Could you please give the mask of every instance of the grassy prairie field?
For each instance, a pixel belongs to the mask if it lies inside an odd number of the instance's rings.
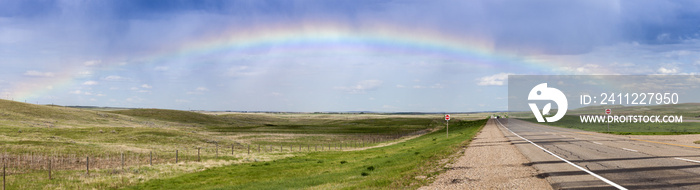
[[[328,189],[410,189],[419,187],[428,183],[429,179],[442,171],[440,165],[445,164],[450,155],[454,153],[461,147],[466,145],[469,141],[485,124],[485,119],[476,121],[462,121],[456,122],[451,126],[452,135],[447,139],[444,129],[413,139],[393,145],[358,151],[317,152],[271,161],[230,165],[222,167],[207,169],[201,172],[184,175],[172,178],[152,180],[131,188],[133,189],[149,189],[154,188],[177,189],[282,189],[293,188]]]
[[[463,122],[485,118],[489,114],[455,114],[449,131],[456,136],[448,140],[440,140],[437,134],[432,145],[424,139],[444,129],[444,121],[441,114],[381,114],[261,113],[195,112],[154,109],[83,109],[55,106],[36,105],[10,101],[0,100],[0,156],[7,167],[7,189],[115,189],[140,185],[148,187],[168,179],[183,179],[183,175],[201,173],[210,169],[240,166],[273,166],[281,168],[293,168],[300,158],[326,163],[312,167],[320,170],[325,169],[332,173],[337,170],[342,174],[326,177],[330,181],[351,176],[347,167],[365,163],[380,166],[380,161],[362,161],[356,159],[374,160],[368,154],[386,156],[382,162],[397,159],[413,158],[410,163],[398,162],[396,166],[383,164],[381,168],[399,168],[391,175],[398,174],[404,176],[403,183],[379,184],[362,182],[363,186],[347,186],[356,188],[367,187],[389,188],[419,183],[406,176],[410,173],[419,174],[414,166],[426,171],[440,171],[437,165],[423,166],[419,165],[454,152],[455,147],[469,139],[483,124]],[[240,187],[255,187],[257,182],[239,179]],[[368,176],[380,176],[389,171],[378,168]],[[309,183],[300,183],[292,187],[314,186]],[[49,162],[51,163],[52,179],[48,179]],[[335,168],[340,161],[346,161],[341,168]],[[407,152],[420,157],[405,157]],[[406,140],[426,133],[422,138]],[[86,168],[91,168],[88,176]]]

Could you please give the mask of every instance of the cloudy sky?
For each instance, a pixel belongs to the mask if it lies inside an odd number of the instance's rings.
[[[662,74],[695,75],[700,69],[700,1],[493,1],[380,1],[372,0],[326,1],[228,1],[84,1],[0,0],[0,96],[4,99],[44,104],[211,110],[288,111],[410,111],[445,112],[507,110],[507,75],[512,74]]]

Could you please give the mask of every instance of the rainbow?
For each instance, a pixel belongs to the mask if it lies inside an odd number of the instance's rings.
[[[465,39],[443,34],[435,31],[414,29],[383,25],[378,27],[368,27],[371,29],[357,29],[341,25],[324,23],[325,24],[301,25],[285,25],[272,27],[254,28],[242,31],[233,30],[181,45],[177,48],[165,49],[151,54],[141,63],[160,63],[189,57],[204,56],[215,53],[226,52],[265,50],[269,48],[281,49],[280,55],[294,56],[331,50],[333,54],[341,54],[354,51],[369,46],[374,54],[435,54],[465,60],[465,64],[471,64],[486,67],[500,67],[505,66],[528,67],[534,70],[544,70],[552,66],[552,63],[529,61],[524,61],[518,55],[494,51],[493,43],[483,38]]]
[[[371,53],[378,54],[414,55],[418,54],[435,55],[450,57],[459,60],[463,60],[463,63],[485,68],[524,68],[528,71],[540,72],[526,74],[542,74],[541,72],[553,72],[553,68],[564,67],[565,63],[552,63],[540,61],[526,60],[514,53],[495,51],[493,43],[486,39],[477,37],[471,38],[456,37],[436,31],[411,28],[405,28],[383,24],[366,27],[355,27],[333,23],[314,23],[298,25],[271,25],[259,27],[250,27],[245,29],[235,28],[225,32],[200,38],[194,41],[182,44],[178,44],[155,51],[132,57],[130,65],[155,64],[167,64],[172,61],[196,57],[205,57],[212,54],[232,52],[242,52],[265,53],[266,49],[275,48],[275,53],[267,56],[313,56],[321,53],[338,54],[351,53],[369,49]],[[37,81],[43,85],[35,85],[14,90],[13,97],[19,100],[37,98],[52,91],[45,86],[63,87],[82,82],[77,80],[74,73],[62,75],[59,80]],[[125,65],[110,63],[109,68],[119,68]]]

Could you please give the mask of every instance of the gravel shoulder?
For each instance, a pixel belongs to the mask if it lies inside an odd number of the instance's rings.
[[[511,142],[505,137],[500,129],[496,125],[494,120],[489,120],[487,124],[464,151],[464,155],[459,158],[455,163],[447,165],[448,171],[438,176],[433,184],[418,189],[552,189],[551,185],[544,179],[536,178],[537,172],[533,167],[523,165],[529,162]]]

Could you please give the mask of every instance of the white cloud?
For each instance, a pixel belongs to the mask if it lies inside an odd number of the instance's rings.
[[[87,81],[82,84],[84,85],[88,85],[88,86],[100,84],[96,81]]]
[[[562,67],[558,69],[565,72],[577,73],[588,74],[607,74],[605,73],[600,73],[608,71],[605,69],[599,69],[601,68],[600,65],[594,64],[587,64],[577,67]],[[610,65],[615,65],[615,63],[614,63]],[[606,73],[609,74],[611,73]]]
[[[136,103],[143,102],[145,99],[142,98],[137,96],[132,96],[134,97],[130,97],[125,99],[127,102]]]
[[[93,75],[93,72],[91,71],[86,71],[88,70],[84,71],[78,72],[78,76],[81,77],[89,77]]]
[[[380,87],[383,82],[384,81],[378,80],[365,80],[357,83],[356,85],[352,86],[335,87],[335,89],[345,91],[349,93],[364,93],[367,91],[375,90]]]
[[[176,99],[175,102],[180,103],[188,103],[191,101],[187,100],[181,99]]]
[[[153,87],[147,84],[144,84],[140,86],[142,88],[136,87],[131,87],[130,90],[135,91],[140,93],[144,93],[149,92],[151,91],[145,89],[150,89]]]
[[[252,76],[256,75],[261,74],[261,72],[250,71],[250,67],[246,66],[237,66],[235,67],[230,68],[226,74],[229,76],[234,77],[248,76]]]
[[[77,90],[72,91],[68,92],[71,94],[82,95],[92,96],[93,94],[93,93],[85,91]]]
[[[670,68],[660,67],[658,70],[659,73],[664,74],[674,74],[678,73],[678,69],[674,68]]]
[[[165,66],[158,66],[153,69],[156,71],[165,71],[169,70],[169,67]]]
[[[390,105],[383,105],[382,108],[385,109],[394,110],[398,109],[398,107]]]
[[[90,61],[85,61],[83,64],[86,66],[93,66],[101,63],[101,60],[88,60]]]
[[[439,84],[441,83],[437,83],[431,86],[430,87],[430,88],[434,88],[439,89],[445,88],[445,85]]]
[[[55,75],[54,73],[50,72],[43,72],[32,70],[28,71],[27,70],[24,74],[25,76],[42,77],[54,77]]]
[[[126,78],[120,76],[114,75],[110,75],[112,76],[108,76],[104,78],[103,79],[103,80],[110,81],[119,81],[126,80]]]
[[[657,41],[662,42],[669,41],[671,38],[669,33],[663,33],[656,36],[657,40]]]
[[[196,89],[192,91],[188,91],[187,94],[203,94],[203,92],[209,91],[209,89],[205,87],[197,87]]]
[[[405,88],[405,86],[403,85],[399,85],[401,84],[395,86],[398,88]]]
[[[499,73],[497,74],[480,78],[478,81],[477,85],[484,86],[492,86],[490,85],[496,86],[500,86],[504,85],[509,75],[514,74],[512,73]]]

